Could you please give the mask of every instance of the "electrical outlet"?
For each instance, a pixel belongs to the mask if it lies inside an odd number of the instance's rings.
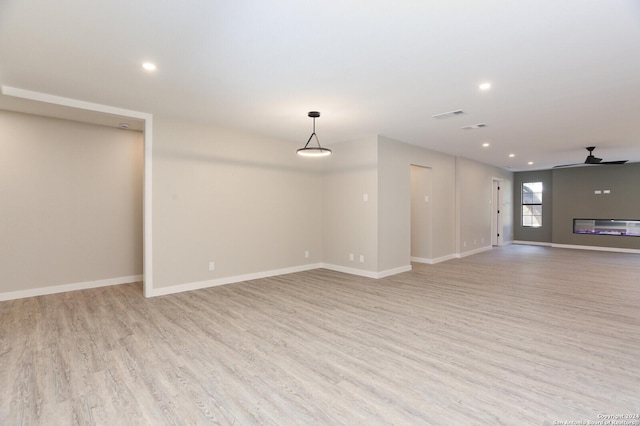
[[[364,263],[364,255],[360,255],[359,257],[359,261],[362,263]]]
[[[209,264],[209,271],[214,271],[215,269],[215,263],[212,261],[210,261]]]
[[[354,254],[352,253],[349,254],[349,259],[350,261],[354,261]]]
[[[307,249],[304,253],[305,258],[309,258],[310,253],[309,252]]]
[[[366,194],[363,194],[363,201],[367,202],[368,200],[368,194],[364,193]]]

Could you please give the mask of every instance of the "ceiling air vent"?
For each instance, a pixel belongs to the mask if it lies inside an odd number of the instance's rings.
[[[470,125],[461,127],[461,129],[466,130],[477,129],[486,127],[488,126],[484,123],[480,123],[478,124]]]
[[[440,119],[449,118],[455,116],[464,114],[462,110],[454,110],[456,111],[452,111],[438,114],[432,116],[433,118]]]

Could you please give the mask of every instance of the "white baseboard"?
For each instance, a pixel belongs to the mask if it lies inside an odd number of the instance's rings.
[[[481,247],[476,249],[461,253],[456,254],[455,258],[462,258],[473,255],[481,253],[487,251],[492,250],[493,246],[484,246],[486,247]]]
[[[240,282],[286,274],[306,271],[315,269],[324,268],[340,272],[377,279],[412,270],[411,265],[404,266],[380,272],[374,272],[322,263],[318,263],[280,269],[240,275],[210,280],[150,289],[150,293],[147,297],[160,296]],[[143,281],[143,275],[124,277],[54,286],[19,291],[0,293],[0,301],[4,301],[22,298],[79,290]]]
[[[435,264],[440,263],[446,261],[451,260],[456,258],[456,255],[454,254],[448,254],[450,255],[443,256],[433,259],[432,258],[433,264]]]
[[[379,277],[377,272],[370,271],[338,265],[332,264],[328,264],[324,263],[320,266],[322,268],[334,271],[339,272],[345,273],[353,275],[376,279]]]
[[[577,249],[584,250],[604,251],[611,252],[629,253],[636,254],[640,254],[640,250],[638,249],[618,248],[612,247],[590,246],[578,245],[558,244],[552,243],[550,247],[559,248]]]
[[[311,264],[294,267],[280,269],[253,273],[227,277],[204,281],[182,284],[159,288],[152,289],[149,297],[160,296],[206,288],[223,285],[263,278],[286,274],[306,271],[323,267],[323,264],[318,263],[316,264]]]
[[[177,285],[152,289],[149,297],[160,296],[206,288],[269,277],[305,271],[322,268],[354,275],[377,279],[412,270],[411,264],[404,266],[380,272],[374,272],[353,268],[345,267],[337,265],[321,263],[317,263],[293,267],[240,275],[204,281]]]
[[[446,261],[451,260],[456,258],[456,255],[452,254],[440,257],[431,259],[425,258],[413,257],[412,256],[410,260],[413,262],[427,264],[432,265]]]
[[[522,240],[514,240],[513,243],[519,245],[527,245],[544,246],[551,247],[553,243],[547,242],[528,241]]]
[[[410,271],[412,270],[412,266],[410,264],[404,266],[387,270],[379,272],[377,278],[383,278],[394,275]]]
[[[333,264],[323,264],[322,268],[353,275],[361,276],[374,279],[378,279],[383,278],[405,272],[410,271],[412,268],[412,265],[408,265],[379,272],[376,272],[347,267],[342,266]]]
[[[135,276],[131,276],[100,280],[83,282],[31,289],[18,291],[0,293],[0,301],[5,301],[23,298],[40,296],[44,295],[60,293],[72,291],[89,289],[108,286],[124,284],[129,283],[138,282],[143,280],[143,275],[137,275]]]

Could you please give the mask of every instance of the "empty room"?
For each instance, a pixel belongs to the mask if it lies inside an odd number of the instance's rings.
[[[481,425],[640,424],[640,126],[640,3],[630,0],[392,2],[334,1],[139,2],[2,0],[0,8],[0,424],[14,425]]]

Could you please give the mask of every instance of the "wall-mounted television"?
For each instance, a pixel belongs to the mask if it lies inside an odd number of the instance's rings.
[[[640,236],[640,220],[606,219],[593,219],[573,218],[573,234],[579,234],[602,235],[629,236]]]

